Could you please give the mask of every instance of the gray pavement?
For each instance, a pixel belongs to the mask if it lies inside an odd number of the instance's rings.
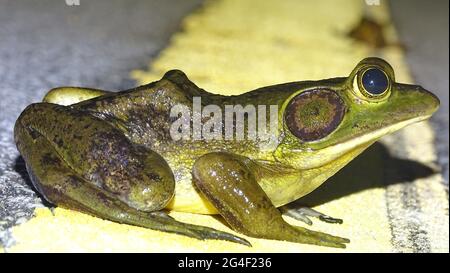
[[[417,83],[421,84],[427,89],[438,95],[441,101],[441,107],[437,114],[431,119],[436,132],[436,145],[439,157],[439,163],[443,170],[443,174],[445,179],[444,183],[448,186],[449,176],[449,164],[448,160],[449,148],[449,47],[449,0],[434,0],[430,1],[420,0],[393,0],[391,4],[394,22],[399,32],[400,38],[406,47],[407,59],[411,72]]]
[[[21,111],[30,103],[40,101],[48,90],[57,86],[89,86],[109,90],[121,90],[133,87],[135,83],[129,79],[129,72],[133,69],[146,67],[150,59],[155,56],[168,42],[172,34],[179,29],[180,20],[199,5],[201,1],[169,0],[139,1],[135,0],[109,0],[81,1],[79,6],[67,6],[64,0],[41,0],[37,1],[17,0],[0,0],[0,7],[0,235],[0,245],[9,245],[13,243],[8,228],[31,217],[35,207],[42,205],[41,199],[36,195],[29,182],[23,163],[13,143],[13,125]]]
[[[35,207],[44,205],[31,187],[25,169],[13,142],[13,125],[20,112],[30,103],[40,101],[47,90],[60,85],[88,86],[109,90],[119,90],[132,87],[136,84],[129,79],[129,72],[133,69],[145,67],[148,63],[167,43],[171,35],[179,29],[179,23],[183,16],[198,7],[200,0],[160,0],[156,1],[120,0],[110,0],[82,1],[80,6],[67,6],[64,0],[42,0],[38,1],[16,0],[0,0],[0,184],[0,245],[8,246],[14,242],[7,229],[30,218]],[[398,28],[402,39],[408,50],[408,60],[417,82],[438,94],[443,103],[441,110],[432,121],[438,135],[436,143],[439,151],[439,162],[443,168],[448,185],[448,32],[448,1],[393,0],[392,4],[395,22]]]

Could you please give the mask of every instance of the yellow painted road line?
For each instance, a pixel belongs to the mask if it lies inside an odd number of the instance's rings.
[[[314,221],[313,229],[352,239],[346,250],[341,250],[276,241],[248,238],[253,244],[252,248],[221,241],[200,241],[182,236],[114,223],[64,209],[56,209],[54,217],[47,209],[37,209],[35,218],[13,229],[13,235],[18,243],[7,251],[85,251],[200,252],[336,252],[344,251],[357,252],[437,251],[448,252],[448,201],[440,180],[440,174],[425,177],[411,182],[390,180],[387,163],[410,160],[423,168],[434,161],[433,133],[428,123],[420,123],[383,140],[383,145],[379,144],[363,155],[309,197],[316,209],[332,216],[345,219],[343,225],[332,225]],[[327,78],[347,75],[359,60],[374,53],[367,46],[353,42],[345,35],[359,20],[365,7],[364,1],[354,0],[329,1],[269,0],[219,0],[208,1],[204,8],[186,18],[183,23],[183,31],[174,35],[169,46],[150,65],[149,71],[133,71],[132,76],[142,84],[157,80],[169,69],[177,68],[183,70],[197,85],[210,91],[225,94],[236,94],[267,85],[292,81]],[[397,81],[412,82],[400,48],[390,47],[377,53],[392,64],[396,72]],[[231,232],[223,223],[211,216],[172,212],[172,216],[182,221],[203,225]],[[389,23],[389,14],[386,5],[370,8],[370,12],[380,20]],[[395,40],[395,31],[391,25],[388,30],[391,40]],[[386,149],[392,154],[380,152]]]

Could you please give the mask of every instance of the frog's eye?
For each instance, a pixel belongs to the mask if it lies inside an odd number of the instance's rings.
[[[317,89],[313,90],[302,92],[291,100],[286,108],[285,115],[285,121],[290,132],[301,140],[306,142],[319,140],[325,137],[335,130],[342,121],[345,111],[345,105],[343,101],[337,93],[328,89]]]
[[[390,88],[391,83],[389,78],[387,74],[381,69],[377,67],[370,67],[360,72],[359,79],[359,84],[361,92],[364,96],[370,99],[377,99],[385,97],[388,92]]]
[[[369,93],[376,96],[382,94],[387,91],[387,90],[389,86],[389,80],[387,76],[381,69],[375,68],[370,68],[363,73],[362,78],[362,84],[365,90]]]

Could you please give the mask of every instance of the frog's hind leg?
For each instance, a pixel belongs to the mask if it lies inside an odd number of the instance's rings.
[[[293,205],[289,204],[279,208],[283,214],[284,215],[288,216],[297,220],[304,222],[309,225],[312,225],[312,221],[308,218],[310,217],[314,217],[324,222],[336,224],[342,224],[344,220],[340,219],[331,217],[313,209],[306,207],[294,207]]]
[[[193,171],[193,175],[194,181],[197,187],[215,207],[230,225],[234,229],[247,235],[255,237],[270,239],[283,240],[301,243],[343,248],[350,240],[318,232],[309,230],[302,227],[293,226],[284,221],[280,212],[271,202],[269,198],[258,184],[252,171],[246,164],[246,159],[239,156],[227,153],[215,152],[203,156],[196,161]]]
[[[210,228],[179,222],[169,216],[162,211],[146,212],[131,207],[118,199],[116,195],[88,181],[69,166],[55,149],[50,141],[36,130],[22,124],[19,119],[15,127],[15,137],[17,146],[23,157],[34,186],[50,203],[66,208],[86,213],[108,220],[120,223],[138,226],[151,229],[179,234],[199,239],[219,239],[250,245],[246,240],[231,234]]]

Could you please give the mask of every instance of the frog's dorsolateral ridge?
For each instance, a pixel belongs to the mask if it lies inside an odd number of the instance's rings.
[[[26,163],[28,172],[35,187],[48,201],[56,205],[85,212],[112,221],[180,234],[200,239],[220,239],[250,245],[247,240],[215,229],[178,222],[164,213],[163,209],[206,214],[220,214],[235,231],[254,237],[334,247],[344,247],[350,240],[291,225],[284,221],[277,208],[298,199],[314,190],[364,150],[380,138],[412,123],[428,119],[439,108],[439,100],[432,94],[419,86],[396,83],[392,67],[382,59],[368,58],[361,61],[348,77],[289,83],[266,87],[236,96],[215,95],[197,87],[180,71],[168,71],[161,80],[137,88],[116,93],[94,89],[67,87],[50,90],[42,103],[30,104],[17,119],[14,132],[17,146]],[[335,222],[340,221],[307,209],[294,215],[304,220],[306,216],[317,216],[324,221]],[[230,109],[243,109],[243,113],[230,113],[236,133],[227,133]],[[198,98],[202,109],[226,115],[195,114],[195,102]],[[269,138],[263,138],[259,130],[268,129],[266,124],[272,124]],[[173,115],[174,106],[185,110],[189,115]],[[216,133],[209,139],[193,137],[207,135],[211,130]],[[173,133],[184,130],[186,134],[174,139]],[[269,140],[275,140],[274,145],[262,145]]]

